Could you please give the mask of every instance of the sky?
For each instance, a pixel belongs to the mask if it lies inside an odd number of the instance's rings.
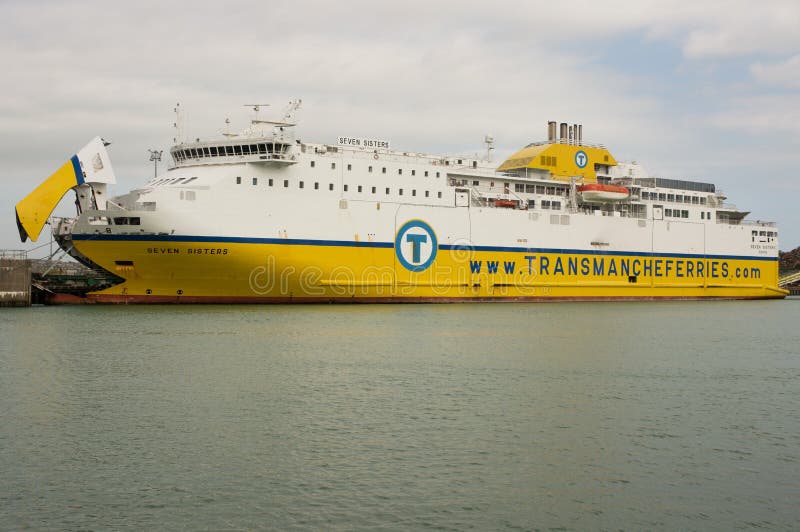
[[[180,101],[188,138],[219,136],[229,118],[233,130],[245,129],[251,114],[245,103],[269,103],[275,117],[291,98],[302,98],[297,136],[305,141],[335,143],[338,135],[373,137],[389,140],[393,148],[439,154],[483,154],[485,134],[494,136],[497,162],[531,141],[545,140],[547,120],[583,124],[584,141],[606,144],[617,159],[640,162],[654,176],[713,182],[752,219],[777,221],[782,251],[800,246],[800,213],[794,197],[800,190],[794,162],[800,154],[800,4],[797,0],[595,1],[373,1],[155,2],[0,0],[0,158],[0,249],[33,249],[37,244],[19,242],[13,206],[97,134],[112,142],[109,151],[118,182],[112,193],[122,194],[153,176],[148,149],[164,150],[165,159],[175,133],[173,108]],[[61,204],[58,214],[72,214],[72,197]]]

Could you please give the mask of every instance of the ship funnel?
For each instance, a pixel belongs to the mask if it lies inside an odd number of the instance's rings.
[[[554,121],[549,121],[548,124],[548,141],[553,142],[557,141],[556,140],[557,134],[557,123]]]
[[[566,142],[568,130],[568,126],[567,123],[560,123],[560,141],[562,142]]]

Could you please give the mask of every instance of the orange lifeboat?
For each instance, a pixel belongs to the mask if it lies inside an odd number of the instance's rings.
[[[508,208],[515,208],[517,207],[517,203],[515,200],[499,199],[495,199],[494,202],[495,207]]]
[[[593,202],[612,202],[625,200],[630,196],[630,192],[628,188],[622,186],[605,184],[586,184],[577,186],[577,190],[581,195],[584,201]]]

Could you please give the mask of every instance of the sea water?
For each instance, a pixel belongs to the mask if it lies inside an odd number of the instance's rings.
[[[724,302],[256,306],[90,306],[7,309],[0,312],[0,530],[393,530],[780,529],[800,528],[800,300]]]

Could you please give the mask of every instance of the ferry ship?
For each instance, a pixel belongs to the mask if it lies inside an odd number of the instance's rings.
[[[37,239],[59,201],[70,189],[76,193],[77,216],[53,220],[51,229],[60,246],[79,261],[117,275],[120,283],[85,296],[89,302],[128,303],[444,302],[493,301],[720,299],[784,298],[788,292],[778,287],[778,231],[774,223],[744,220],[748,213],[728,203],[725,194],[712,183],[651,177],[640,164],[617,161],[605,146],[583,142],[583,125],[548,122],[546,140],[529,144],[498,165],[491,162],[493,139],[486,137],[486,156],[441,156],[399,150],[384,139],[342,136],[333,143],[309,143],[295,137],[297,99],[277,121],[255,118],[244,132],[207,140],[175,138],[170,168],[130,192],[108,199],[108,186],[116,182],[104,141],[96,137],[15,207],[21,239]]]

